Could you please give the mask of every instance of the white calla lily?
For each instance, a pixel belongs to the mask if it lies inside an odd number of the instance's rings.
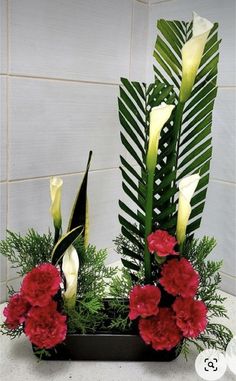
[[[64,292],[63,297],[66,304],[68,308],[72,308],[75,306],[77,293],[78,274],[79,268],[79,260],[77,252],[75,248],[71,245],[65,252],[63,257],[62,266],[62,270],[65,277],[66,283],[65,291]]]
[[[202,57],[207,39],[209,35],[210,31],[214,25],[208,20],[199,16],[197,13],[193,12],[193,31],[192,38],[185,43],[182,49],[182,81],[180,91],[180,102],[185,103],[190,95]]]
[[[154,171],[156,166],[157,161],[158,143],[159,145],[160,134],[163,127],[170,117],[174,107],[176,106],[172,105],[169,105],[163,102],[158,106],[151,109],[150,116],[149,141],[147,156],[147,169],[153,171]]]
[[[55,176],[50,178],[50,185],[51,205],[50,210],[53,220],[55,228],[59,229],[60,231],[62,221],[61,214],[61,196],[63,181],[61,178]]]
[[[189,176],[181,180],[179,184],[179,193],[178,210],[177,225],[177,229],[176,234],[178,242],[180,245],[184,242],[186,234],[186,230],[188,222],[191,212],[191,207],[190,202],[192,198],[198,184],[200,177],[197,173],[193,175]]]

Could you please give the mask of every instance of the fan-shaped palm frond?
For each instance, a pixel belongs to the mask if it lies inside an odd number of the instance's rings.
[[[175,99],[175,95],[173,91],[173,87],[157,81],[148,87],[144,84],[136,82],[130,82],[129,80],[121,78],[122,86],[120,87],[119,108],[119,116],[122,127],[121,134],[121,140],[127,151],[128,156],[121,156],[121,170],[123,179],[122,184],[123,190],[126,195],[126,201],[118,201],[123,214],[119,216],[122,233],[131,244],[133,246],[133,250],[123,247],[123,253],[125,258],[122,263],[131,270],[136,271],[140,271],[140,265],[144,257],[136,252],[142,253],[144,249],[145,211],[145,206],[147,189],[146,162],[146,158],[148,142],[149,118],[150,110],[154,107],[159,105],[164,101],[169,104],[173,103]],[[135,251],[134,247],[138,248]]]
[[[172,234],[176,233],[178,181],[188,175],[198,172],[201,176],[196,193],[191,202],[192,208],[187,234],[192,233],[199,227],[204,206],[209,178],[209,171],[212,152],[211,137],[212,112],[217,91],[216,83],[219,41],[217,35],[217,23],[212,29],[208,38],[191,95],[186,103],[180,103],[179,96],[182,73],[182,47],[191,36],[192,32],[192,23],[173,21],[159,20],[157,24],[159,34],[156,41],[154,53],[158,66],[154,66],[155,82],[148,86],[143,83],[131,82],[123,78],[121,82],[119,102],[119,116],[122,127],[121,134],[121,140],[127,151],[127,155],[121,156],[122,186],[127,200],[118,202],[123,213],[119,217],[122,233],[131,246],[123,248],[124,259],[123,264],[134,272],[139,271],[143,258],[142,254],[145,243],[145,206],[147,190],[147,180],[146,159],[149,135],[149,114],[151,109],[163,102],[177,105],[171,118],[162,130],[159,145],[158,158],[155,175],[155,185],[153,195],[153,209],[152,224],[154,228],[166,229]]]
[[[212,156],[211,133],[212,113],[217,90],[216,80],[219,55],[218,51],[220,42],[217,34],[218,24],[215,23],[208,38],[191,95],[186,104],[179,103],[175,111],[173,130],[167,146],[165,140],[161,141],[159,145],[160,149],[163,153],[163,162],[159,161],[156,176],[157,185],[156,192],[157,222],[164,228],[168,228],[173,234],[176,223],[176,200],[177,184],[180,179],[194,173],[202,175],[195,194],[191,202],[192,210],[187,232],[191,233],[200,226],[202,212],[203,212],[209,178],[210,161]],[[159,33],[157,38],[153,55],[159,65],[154,67],[155,78],[175,86],[175,91],[178,98],[181,82],[182,62],[181,51],[184,44],[192,37],[192,22],[158,20],[157,25]],[[172,203],[168,206],[165,201],[168,191],[172,196]]]

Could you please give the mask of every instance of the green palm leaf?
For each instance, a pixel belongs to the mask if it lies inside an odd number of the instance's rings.
[[[209,36],[190,98],[184,105],[178,101],[182,75],[182,48],[186,41],[191,38],[192,30],[192,23],[176,21],[158,20],[157,25],[159,31],[154,50],[154,54],[157,64],[154,68],[155,82],[148,86],[144,83],[132,82],[126,79],[121,78],[120,96],[118,101],[119,107],[119,117],[122,128],[121,133],[121,140],[128,154],[121,157],[122,185],[126,199],[119,202],[122,214],[118,217],[122,227],[122,234],[134,249],[123,247],[123,263],[133,275],[141,268],[143,261],[145,218],[145,207],[147,188],[146,156],[147,152],[149,135],[149,114],[151,109],[163,102],[177,105],[171,118],[162,130],[159,145],[158,159],[155,174],[155,182],[153,198],[153,208],[152,223],[153,229],[165,229],[172,234],[176,234],[176,228],[178,201],[178,181],[184,177],[198,172],[201,176],[195,195],[191,202],[192,210],[188,227],[187,233],[192,234],[200,226],[202,211],[203,213],[209,178],[210,161],[212,154],[211,135],[212,113],[217,90],[216,82],[219,44],[217,33],[218,25],[214,24]]]
[[[119,220],[122,227],[122,233],[131,244],[136,247],[138,251],[142,253],[144,249],[144,241],[145,219],[144,215],[147,189],[146,166],[146,159],[148,139],[149,121],[149,114],[152,107],[158,106],[162,102],[173,103],[175,96],[172,86],[157,81],[148,87],[144,83],[131,82],[127,79],[121,78],[120,96],[118,101],[119,109],[119,117],[122,128],[121,133],[121,140],[128,154],[128,157],[121,156],[122,187],[126,197],[125,201],[119,201],[119,205],[121,209],[121,213],[119,216]],[[122,261],[125,267],[129,268],[133,277],[138,270],[139,272],[144,257],[133,252],[125,247],[123,247],[123,253],[124,257]]]
[[[212,113],[217,92],[216,80],[219,55],[218,51],[220,42],[217,33],[218,25],[216,22],[209,35],[192,92],[190,97],[183,109],[183,118],[179,128],[176,132],[176,136],[170,136],[168,142],[163,138],[159,144],[160,150],[163,154],[162,161],[158,161],[158,166],[156,174],[156,180],[159,185],[163,181],[166,187],[158,190],[155,196],[158,200],[156,221],[164,228],[173,225],[169,230],[171,233],[175,233],[176,208],[169,208],[170,214],[166,211],[169,202],[166,192],[172,193],[172,203],[176,199],[177,187],[178,181],[184,177],[198,172],[202,177],[197,187],[196,194],[191,202],[192,208],[192,212],[190,218],[190,223],[187,232],[191,233],[200,226],[202,212],[203,212],[209,178],[210,161],[212,156],[212,139],[211,135]],[[178,97],[181,83],[181,72],[182,68],[181,59],[181,50],[186,41],[191,38],[192,30],[192,23],[175,21],[159,20],[157,23],[159,34],[157,38],[153,55],[157,62],[158,66],[154,66],[155,78],[163,81],[167,84],[173,84],[175,87],[175,91]],[[179,111],[178,106],[173,116],[176,121],[176,115]],[[168,143],[170,154],[166,151],[166,142]],[[167,55],[170,60],[165,60]],[[166,217],[162,216],[164,212]]]

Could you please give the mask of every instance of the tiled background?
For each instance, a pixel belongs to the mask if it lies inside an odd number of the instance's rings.
[[[89,184],[89,191],[91,218],[91,234],[90,241],[98,246],[111,248],[109,262],[118,259],[112,251],[112,240],[119,232],[117,201],[121,192],[119,167],[119,154],[122,149],[119,140],[119,126],[117,112],[117,95],[120,75],[137,80],[152,80],[152,53],[156,32],[156,20],[161,17],[170,18],[189,19],[193,9],[213,21],[219,20],[222,39],[219,90],[214,117],[214,156],[212,164],[212,175],[204,218],[200,234],[213,234],[219,242],[214,257],[224,257],[223,278],[223,289],[235,294],[235,251],[236,212],[235,207],[235,90],[235,0],[172,0],[160,1],[116,0],[0,0],[1,22],[0,48],[1,173],[0,181],[1,219],[1,238],[6,228],[22,232],[31,226],[43,233],[51,223],[49,213],[49,179],[52,174],[61,175],[64,181],[63,194],[63,215],[65,223],[86,163],[88,150],[93,149],[94,153]],[[7,265],[5,259],[1,257],[1,301],[6,300],[6,284],[18,285],[17,273]]]

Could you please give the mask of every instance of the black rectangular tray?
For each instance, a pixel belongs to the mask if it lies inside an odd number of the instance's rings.
[[[146,345],[137,334],[125,334],[99,333],[97,334],[69,334],[64,343],[57,346],[55,350],[50,350],[50,357],[44,356],[41,358],[47,360],[74,360],[107,361],[157,361],[166,362],[171,361],[178,357],[177,347],[175,347],[169,351],[165,350],[161,351],[156,351],[152,349],[150,345]],[[33,351],[36,351],[33,346]]]
[[[171,361],[178,357],[180,351],[175,347],[169,351],[165,350],[161,351],[155,351],[150,345],[146,345],[139,335],[138,330],[137,323],[133,322],[129,331],[124,332],[99,331],[95,333],[87,334],[76,333],[72,334],[68,334],[65,341],[49,351],[50,357],[44,355],[39,358],[46,360],[76,360],[107,361],[155,361],[166,362]],[[162,303],[163,306],[168,306],[173,302],[171,297],[163,294]],[[109,299],[104,299],[104,308],[107,309]],[[37,350],[33,345],[34,354],[39,357]],[[124,303],[128,303],[127,299]]]

